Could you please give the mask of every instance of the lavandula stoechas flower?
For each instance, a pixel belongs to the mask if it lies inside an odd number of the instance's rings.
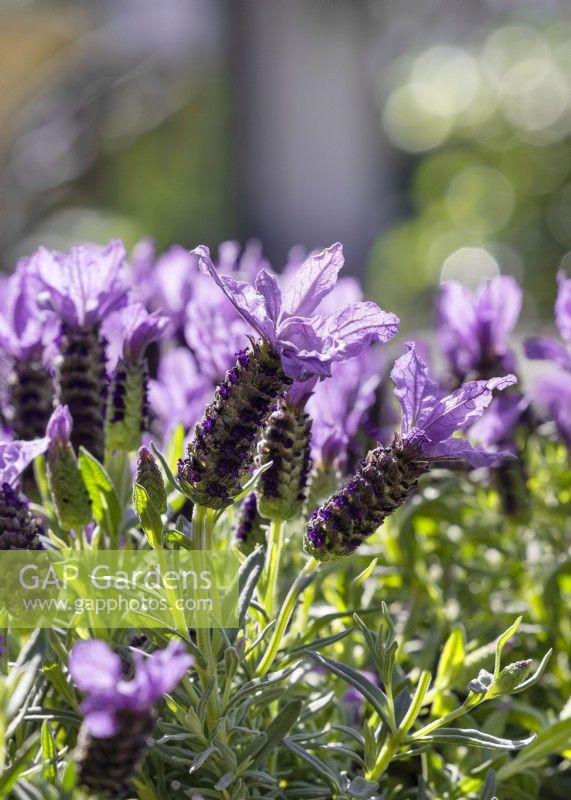
[[[59,406],[54,411],[47,425],[47,434],[49,441],[47,453],[47,472],[50,489],[60,525],[65,529],[80,530],[92,520],[91,502],[82,477],[71,441],[72,419],[67,406]]]
[[[44,437],[36,440],[24,441],[0,442],[0,550],[36,550],[42,548],[39,536],[44,532],[41,522],[32,516],[28,503],[19,490],[19,480],[26,467],[38,456],[45,452],[48,446],[48,438]]]
[[[53,384],[50,369],[50,362],[57,351],[55,347],[58,331],[58,322],[54,315],[37,307],[32,275],[29,269],[27,260],[21,260],[17,266],[16,271],[6,283],[6,294],[0,319],[0,348],[9,357],[10,371],[7,382],[8,390],[6,400],[11,410],[7,420],[16,439],[31,439],[43,436],[53,406]]]
[[[455,380],[459,383],[467,378],[484,379],[513,372],[515,364],[514,355],[509,346],[508,337],[516,325],[522,305],[522,292],[516,280],[510,276],[498,276],[486,281],[475,293],[455,281],[442,284],[437,306],[437,326],[440,345],[451,367]]]
[[[76,685],[86,696],[81,705],[84,718],[78,737],[76,756],[79,783],[92,791],[111,797],[121,797],[129,788],[130,782],[144,754],[154,727],[156,703],[176,686],[193,661],[180,643],[172,643],[163,650],[157,651],[146,658],[139,650],[133,653],[135,669],[133,677],[129,680],[124,676],[122,659],[103,641],[92,640],[75,643],[69,658],[69,671]]]
[[[305,260],[283,295],[276,278],[264,269],[258,273],[253,286],[217,272],[205,246],[192,251],[199,256],[201,268],[209,273],[241,315],[259,336],[247,351],[239,352],[236,363],[216,390],[216,396],[197,427],[194,441],[190,443],[186,459],[180,464],[179,477],[191,499],[201,505],[223,509],[240,490],[240,479],[252,461],[256,439],[276,401],[293,380],[302,381],[314,376],[323,377],[330,375],[332,363],[353,357],[372,341],[386,341],[398,331],[398,320],[395,315],[384,313],[375,303],[354,303],[331,314],[323,315],[316,313],[322,300],[332,291],[343,263],[342,247],[337,244]]]
[[[497,463],[508,454],[471,446],[467,440],[454,436],[455,432],[465,430],[480,416],[491,401],[493,389],[501,390],[516,382],[515,376],[468,382],[445,397],[435,383],[428,378],[426,365],[417,355],[413,344],[408,343],[409,351],[397,360],[391,374],[402,411],[400,431],[389,448],[380,446],[370,451],[344,486],[316,511],[310,515],[305,536],[305,550],[319,560],[330,560],[350,554],[381,525],[384,519],[402,505],[415,490],[418,479],[433,464],[462,460],[475,467]]]
[[[109,365],[112,375],[107,406],[105,433],[105,444],[108,455],[120,450],[131,452],[139,447],[142,433],[148,427],[148,371],[145,355],[148,346],[162,337],[168,325],[168,319],[148,312],[141,303],[133,303],[112,314],[107,320],[103,328],[108,344]]]
[[[51,252],[41,248],[30,259],[39,289],[44,295],[45,305],[55,312],[61,323],[60,355],[57,366],[57,400],[62,405],[67,405],[73,420],[72,443],[76,449],[82,445],[96,457],[102,460],[104,448],[104,423],[107,386],[105,360],[105,344],[101,335],[101,325],[110,313],[127,303],[127,292],[121,275],[126,251],[120,241],[114,241],[104,248],[93,245],[74,247],[67,253]]]
[[[553,361],[557,369],[553,372],[538,379],[533,390],[534,399],[547,409],[567,447],[571,452],[571,280],[561,270],[558,274],[558,290],[555,306],[555,320],[563,343],[549,337],[539,337],[528,339],[525,343],[525,353],[528,358]]]

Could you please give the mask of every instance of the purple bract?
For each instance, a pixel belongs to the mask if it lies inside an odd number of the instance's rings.
[[[323,299],[332,292],[344,261],[341,244],[334,244],[329,248],[306,259],[299,268],[283,294],[277,279],[264,268],[259,272],[253,285],[219,274],[211,260],[208,248],[201,246],[191,252],[199,256],[201,268],[209,273],[241,315],[280,355],[284,372],[293,379],[302,380],[315,375],[330,376],[332,363],[354,357],[373,341],[387,341],[398,332],[398,319],[394,314],[386,313],[373,302],[355,302],[329,314],[316,314]]]

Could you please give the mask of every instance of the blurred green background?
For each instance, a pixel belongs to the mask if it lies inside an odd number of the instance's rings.
[[[120,235],[130,246],[149,235],[161,250],[176,242],[188,245],[257,237],[278,270],[294,243],[310,248],[340,240],[345,244],[349,272],[363,276],[370,294],[386,308],[397,310],[407,328],[420,328],[431,320],[434,288],[442,279],[459,279],[471,285],[500,271],[517,275],[526,290],[525,319],[528,323],[550,318],[555,291],[554,274],[571,263],[571,7],[569,2],[481,0],[370,1],[347,0],[87,0],[0,2],[0,98],[0,256],[5,270],[40,243],[59,248],[81,239],[101,241]]]

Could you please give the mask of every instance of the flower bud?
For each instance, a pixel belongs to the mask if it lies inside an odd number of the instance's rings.
[[[189,443],[186,458],[179,462],[178,476],[185,493],[196,504],[220,510],[231,504],[234,497],[240,493],[242,479],[253,460],[257,438],[275,401],[290,381],[283,372],[280,359],[265,340],[251,344],[250,348],[239,353],[234,367],[227,372],[224,381],[217,387],[214,401],[208,405],[201,421],[196,426],[194,440]]]
[[[271,466],[260,475],[257,492],[259,512],[263,517],[285,521],[299,514],[307,498],[306,492],[311,462],[310,445],[311,419],[305,411],[280,398],[267,420],[264,430],[257,447],[256,466],[261,467],[271,462]]]
[[[343,487],[318,509],[310,514],[306,529],[304,547],[308,554],[321,561],[337,559],[350,554],[381,525],[385,518],[401,506],[415,490],[418,478],[428,469],[423,462],[409,460],[401,448],[394,444],[387,448],[379,447],[371,451],[360,463],[355,473]]]
[[[140,444],[142,431],[146,429],[148,417],[148,374],[146,362],[142,361],[137,363],[129,363],[119,362],[114,373],[110,389],[107,410],[105,429],[105,436],[106,452],[111,453],[119,450],[131,452],[137,449]]]
[[[49,487],[60,524],[65,529],[80,529],[92,519],[91,503],[70,439],[72,428],[72,421],[68,408],[59,406],[52,415],[47,426],[47,433],[50,440],[47,455],[47,471]]]
[[[152,452],[144,446],[139,449],[135,479],[135,482],[144,488],[150,500],[160,514],[166,513],[167,509],[167,496],[162,475]]]

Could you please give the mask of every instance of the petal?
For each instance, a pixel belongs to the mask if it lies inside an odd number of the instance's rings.
[[[92,736],[105,739],[113,736],[118,733],[120,726],[113,712],[108,710],[98,710],[89,712],[85,716],[85,721],[88,729]]]
[[[198,256],[200,269],[210,275],[221,289],[238,312],[260,335],[275,344],[275,325],[267,313],[265,299],[250,285],[225,275],[221,276],[217,271],[211,259],[208,247],[200,246],[190,252]]]
[[[36,458],[46,451],[49,443],[49,437],[44,437],[39,439],[24,441],[0,442],[0,483],[7,483],[14,487],[25,468]]]
[[[258,293],[263,296],[267,313],[272,320],[276,323],[282,307],[282,294],[278,283],[275,277],[265,270],[263,268],[258,274],[255,281],[255,287]]]
[[[562,367],[566,369],[571,369],[571,355],[565,347],[557,341],[549,337],[534,337],[527,339],[524,343],[524,350],[527,358],[534,360],[550,360]]]
[[[502,353],[507,347],[506,339],[515,327],[521,310],[523,295],[521,288],[515,278],[511,276],[498,276],[485,282],[479,293],[477,307],[478,327],[486,329],[490,347],[494,353]]]
[[[509,375],[502,378],[496,378],[486,381],[470,381],[464,384],[454,392],[442,398],[431,408],[426,408],[418,419],[418,424],[425,432],[431,441],[435,443],[447,439],[453,435],[455,431],[465,428],[482,415],[484,411],[489,405],[493,397],[492,390],[501,390],[517,382],[515,376]]]
[[[48,422],[46,432],[50,440],[50,446],[57,444],[61,446],[66,446],[69,442],[73,424],[71,415],[67,405],[56,407]]]
[[[442,285],[437,303],[437,322],[439,341],[445,354],[455,370],[461,374],[467,374],[470,370],[479,353],[479,344],[476,332],[476,311],[474,295],[458,282],[447,282]]]
[[[157,651],[147,658],[139,653],[135,653],[136,675],[131,685],[134,700],[143,707],[155,702],[175,687],[194,661],[180,642],[171,642],[165,649]]]
[[[337,343],[338,355],[335,360],[344,360],[358,355],[365,347],[373,342],[386,342],[398,333],[399,327],[399,318],[394,314],[385,312],[375,303],[369,301],[351,304],[327,317],[318,317],[319,322],[315,325],[316,330],[322,335],[334,338]]]
[[[446,440],[427,447],[423,452],[433,461],[444,462],[461,460],[467,462],[470,466],[477,468],[494,466],[500,463],[507,458],[513,458],[514,454],[509,450],[505,450],[491,451],[481,447],[474,447],[466,440],[459,438],[450,438]]]
[[[562,270],[557,275],[559,288],[555,306],[555,319],[562,338],[567,342],[571,344],[571,281]]]
[[[406,436],[415,425],[422,406],[428,368],[422,359],[417,355],[414,343],[406,342],[408,351],[396,361],[391,374],[391,378],[395,385],[395,394],[399,401],[402,411],[401,433]]]
[[[489,407],[478,421],[470,429],[470,437],[487,446],[495,445],[510,440],[514,430],[529,405],[529,399],[517,393],[510,393],[495,397]]]
[[[547,408],[568,448],[571,449],[571,373],[561,370],[542,377],[534,387],[533,394],[537,402]]]
[[[75,683],[80,690],[92,694],[103,694],[111,692],[121,679],[122,673],[121,659],[103,640],[81,640],[73,646],[69,656],[68,669]]]
[[[314,312],[321,301],[332,290],[336,283],[338,274],[344,263],[342,244],[337,243],[319,253],[311,256],[305,260],[293,277],[283,299],[283,309],[288,315],[292,315],[308,317]]]

